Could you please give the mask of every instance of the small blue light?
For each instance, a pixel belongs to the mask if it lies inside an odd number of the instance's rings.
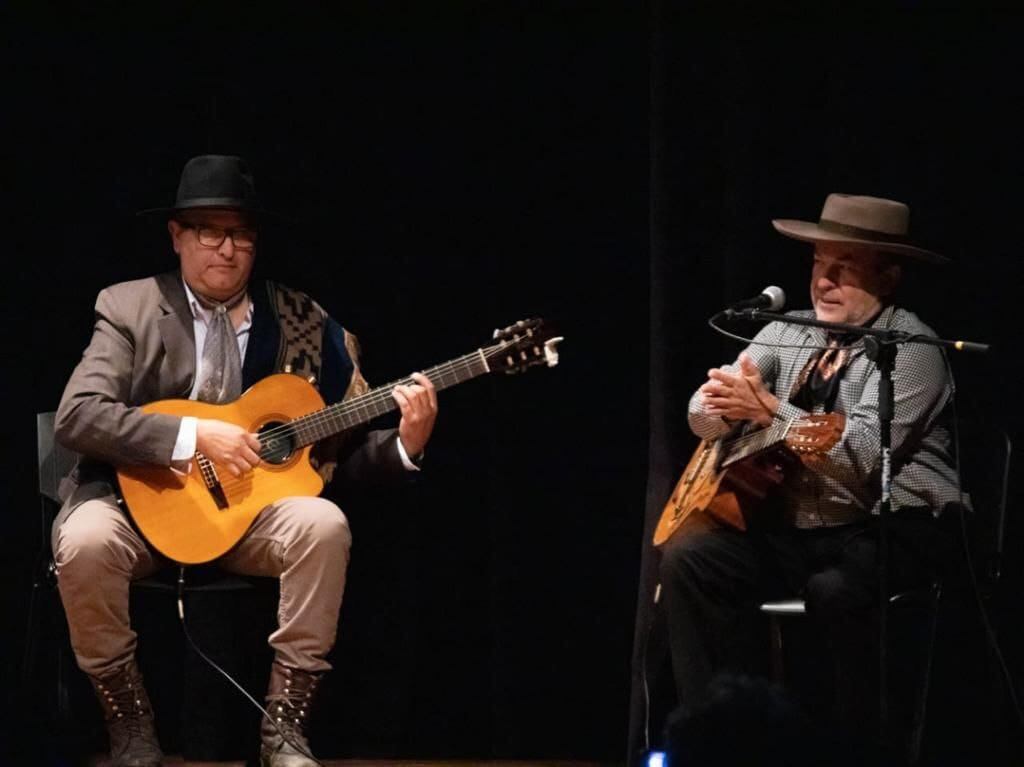
[[[665,752],[654,751],[649,753],[647,758],[646,767],[665,767]]]

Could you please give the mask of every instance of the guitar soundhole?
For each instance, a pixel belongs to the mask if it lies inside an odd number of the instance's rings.
[[[277,465],[285,463],[294,453],[295,437],[293,430],[284,422],[271,422],[262,426],[259,430],[262,448],[261,453],[261,458],[268,463]]]

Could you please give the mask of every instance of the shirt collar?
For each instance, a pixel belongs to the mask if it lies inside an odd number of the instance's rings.
[[[868,327],[880,329],[886,329],[892,327],[893,316],[895,312],[895,304],[889,303],[884,305],[880,311],[868,325]],[[811,340],[818,345],[823,345],[826,341],[826,333],[824,329],[811,326],[805,326],[804,329],[805,338]],[[812,318],[815,316],[813,310],[810,310],[807,316]]]
[[[183,278],[182,282],[185,291],[188,304],[194,320],[201,319],[205,322],[209,322],[211,315],[211,311],[202,306],[198,301],[195,295]],[[251,326],[254,308],[254,302],[250,299],[248,303],[248,307],[246,315],[238,329],[239,333]]]

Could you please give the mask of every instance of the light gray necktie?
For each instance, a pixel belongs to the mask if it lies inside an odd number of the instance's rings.
[[[197,400],[212,403],[224,403],[237,399],[241,392],[241,361],[236,333],[229,315],[229,310],[244,298],[244,291],[237,300],[220,303],[209,302],[197,296],[198,302],[212,310],[212,318],[208,325],[201,360],[203,376],[197,392]]]

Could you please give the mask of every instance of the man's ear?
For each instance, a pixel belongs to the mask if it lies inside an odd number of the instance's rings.
[[[172,246],[175,252],[180,255],[180,238],[184,228],[181,224],[173,219],[169,219],[167,226],[172,242]]]

